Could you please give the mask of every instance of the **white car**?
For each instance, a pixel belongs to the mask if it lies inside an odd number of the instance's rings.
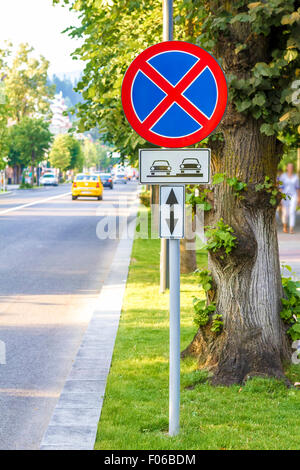
[[[127,184],[127,179],[125,175],[126,174],[120,173],[118,175],[117,173],[114,177],[113,183],[116,184],[120,183],[125,184]]]
[[[58,186],[58,179],[54,174],[50,173],[47,173],[43,175],[40,180],[40,184],[46,186],[50,186],[50,185],[54,186]]]

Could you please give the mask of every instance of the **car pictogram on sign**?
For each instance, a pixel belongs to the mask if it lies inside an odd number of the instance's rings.
[[[198,159],[196,158],[185,158],[180,165],[180,176],[184,175],[189,176],[203,176],[203,174],[201,174],[201,166]]]
[[[156,145],[171,148],[190,146],[204,139],[217,127],[225,111],[227,100],[227,86],[224,74],[217,61],[206,51],[196,45],[180,41],[167,41],[152,46],[142,52],[130,65],[124,77],[122,88],[122,101],[124,112],[129,123],[138,134],[146,140]]]
[[[151,177],[156,175],[159,176],[170,175],[171,169],[171,167],[168,161],[166,160],[155,160],[150,168]]]
[[[149,149],[139,149],[139,181],[143,184],[167,184],[171,183],[182,184],[208,184],[210,181],[210,149],[205,148],[193,149],[160,149],[153,148]]]

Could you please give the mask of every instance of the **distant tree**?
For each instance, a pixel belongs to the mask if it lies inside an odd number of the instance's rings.
[[[96,144],[97,158],[98,160],[97,165],[101,170],[105,170],[112,166],[112,161],[109,155],[111,151],[111,149],[107,146],[101,143],[102,142],[97,142]]]
[[[4,168],[6,164],[4,159],[7,155],[8,147],[8,131],[7,127],[8,115],[8,108],[6,100],[4,84],[5,83],[0,81],[0,169]]]
[[[70,143],[70,136],[66,134],[57,135],[54,141],[49,155],[49,159],[52,166],[59,169],[63,172],[70,167],[71,160]]]
[[[27,44],[21,44],[13,60],[11,65],[6,67],[6,75],[5,80],[6,92],[9,100],[10,112],[12,120],[20,122],[24,116],[37,117],[41,115],[50,116],[50,100],[54,93],[54,88],[47,85],[47,77],[49,62],[42,56],[38,59],[31,57],[34,49]]]
[[[67,169],[75,169],[81,171],[82,171],[84,160],[84,158],[81,144],[73,135],[67,134],[66,136],[66,140],[70,154],[71,160],[70,158],[70,163]]]
[[[4,158],[6,158],[8,149],[8,136],[7,121],[5,113],[2,113],[2,106],[0,102],[0,169],[3,169],[6,165]]]
[[[33,119],[35,118],[24,117],[22,120],[10,128],[9,133],[9,151],[8,156],[10,165],[14,165],[17,161],[22,167],[29,165],[31,166],[31,183],[34,184],[34,170],[38,163],[39,163],[44,159],[46,150],[48,151],[51,141],[52,135],[49,129],[49,123],[45,122],[42,118]]]
[[[95,143],[94,143],[88,139],[85,139],[83,144],[82,147],[84,159],[84,166],[88,169],[92,167],[97,166],[98,161],[98,157]]]
[[[7,127],[9,114],[9,109],[8,100],[5,83],[6,72],[7,62],[7,58],[9,54],[9,49],[0,49],[0,169],[3,169],[6,165],[4,159],[7,155],[8,147],[8,131]]]

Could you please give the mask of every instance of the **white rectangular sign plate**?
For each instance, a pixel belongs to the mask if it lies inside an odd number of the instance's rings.
[[[145,184],[206,184],[210,182],[210,149],[204,148],[199,149],[141,149],[139,152],[139,165],[140,183]]]
[[[185,195],[185,186],[160,186],[160,238],[166,238],[173,239],[184,238],[184,217]]]

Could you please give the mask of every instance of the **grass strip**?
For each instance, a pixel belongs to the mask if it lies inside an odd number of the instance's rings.
[[[170,438],[168,434],[168,361],[169,350],[168,294],[159,294],[159,255],[160,241],[135,239],[122,313],[97,436],[95,449],[118,450],[133,450],[137,449],[156,450],[235,449],[300,449],[300,392],[294,388],[289,389],[281,382],[272,379],[252,378],[245,386],[213,387],[208,383],[208,372],[197,370],[196,360],[189,358],[181,361],[181,431],[178,436]],[[194,295],[200,296],[197,277],[192,275],[181,275],[181,349],[188,345],[196,331],[196,327],[193,323],[193,313],[192,300]],[[292,366],[288,371],[292,381],[300,381],[300,366]],[[199,267],[206,267],[206,254],[198,253],[197,259]]]

